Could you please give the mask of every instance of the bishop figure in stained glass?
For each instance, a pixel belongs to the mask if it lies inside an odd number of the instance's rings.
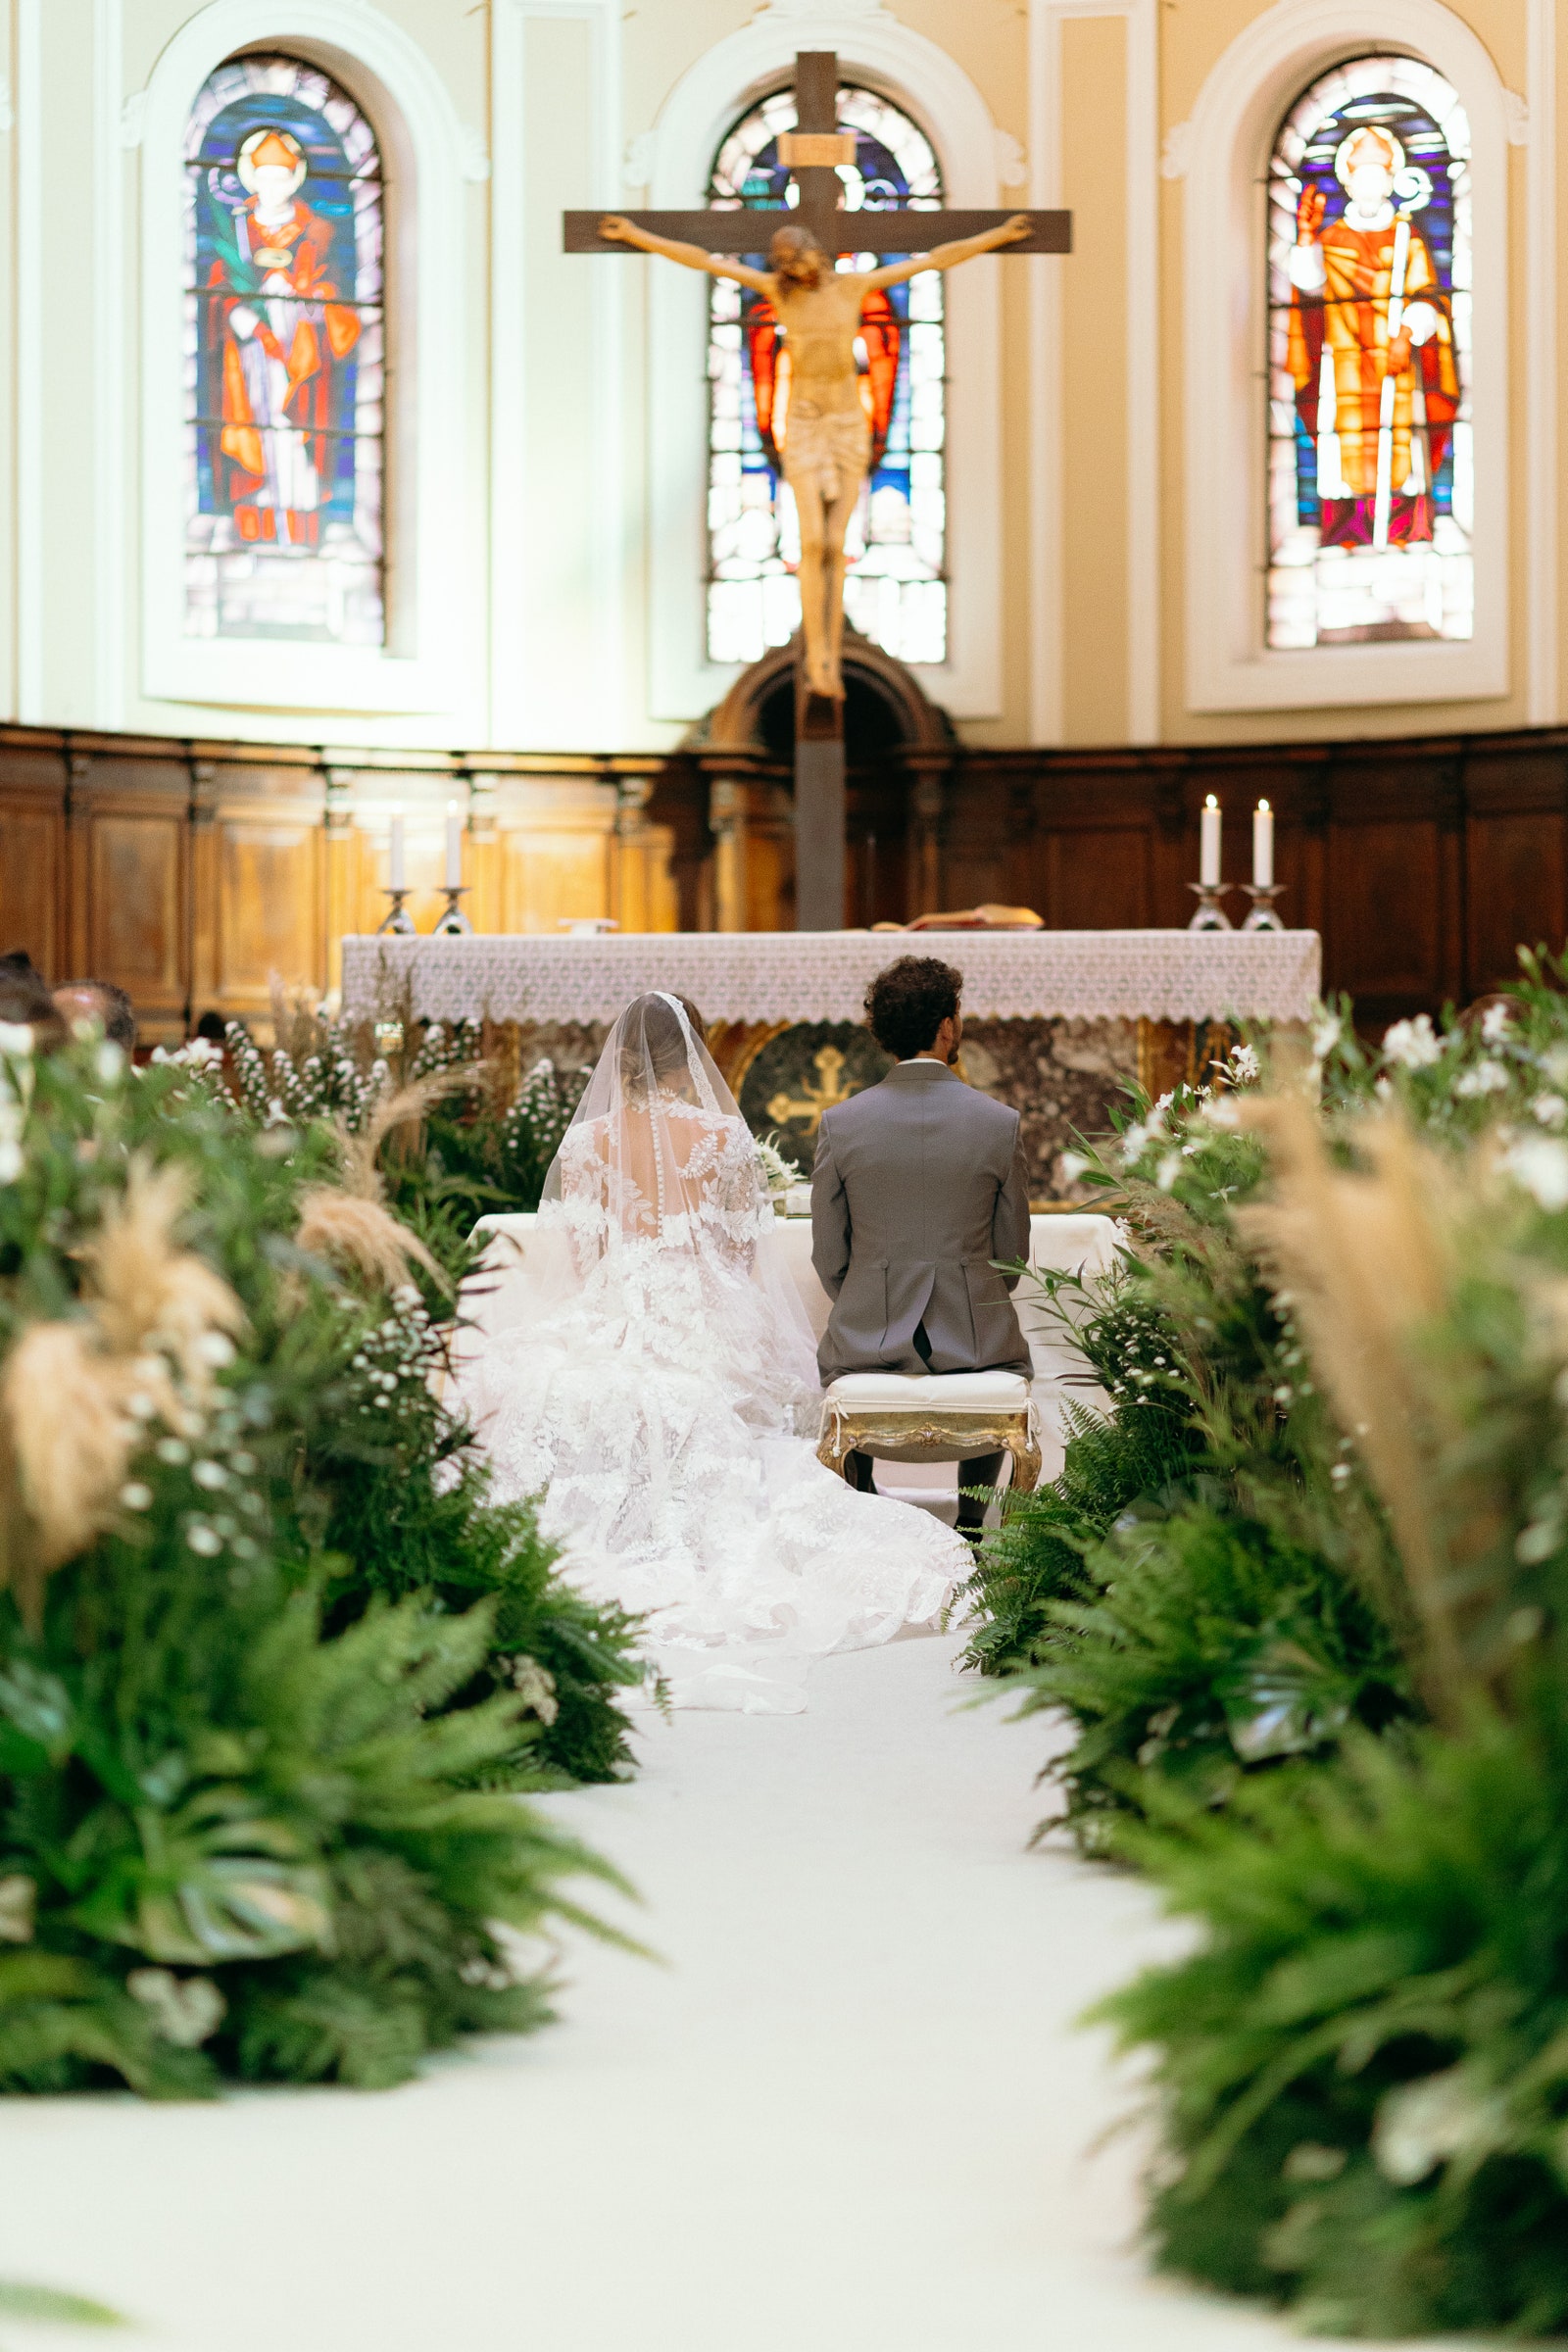
[[[374,135],[354,101],[316,67],[282,56],[232,59],[204,85],[187,134],[188,444],[187,626],[193,635],[301,639],[366,645],[384,643],[381,563],[383,395],[380,161]]]
[[[298,142],[285,130],[268,127],[252,133],[239,147],[236,171],[249,196],[214,233],[205,288],[209,312],[206,351],[219,379],[216,405],[220,414],[219,505],[232,513],[242,539],[318,545],[320,508],[329,502],[346,380],[342,367],[361,336],[358,313],[336,298],[342,291],[333,269],[334,227],[299,195],[310,169]]]

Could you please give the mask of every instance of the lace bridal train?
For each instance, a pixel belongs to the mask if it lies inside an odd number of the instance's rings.
[[[809,1331],[793,1289],[766,1245],[774,1219],[750,1133],[679,999],[655,994],[638,999],[618,1020],[547,1179],[537,1227],[519,1270],[506,1274],[493,1328],[471,1348],[459,1376],[460,1398],[489,1452],[499,1498],[541,1497],[540,1522],[579,1590],[647,1616],[645,1649],[679,1706],[789,1712],[805,1707],[805,1676],[812,1657],[888,1641],[905,1623],[931,1621],[971,1564],[963,1540],[923,1511],[852,1490],[814,1459],[820,1395]]]

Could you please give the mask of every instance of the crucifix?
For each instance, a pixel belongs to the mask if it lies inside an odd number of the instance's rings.
[[[798,206],[621,215],[564,214],[564,251],[576,253],[634,248],[708,274],[735,279],[770,302],[791,355],[790,396],[780,455],[800,521],[802,624],[797,653],[795,769],[797,924],[800,929],[837,929],[843,924],[845,778],[841,660],[846,535],[870,466],[871,435],[857,369],[856,343],[866,295],[930,270],[945,270],[987,252],[1060,253],[1070,250],[1070,215],[1058,212],[882,210],[846,215],[839,170],[856,163],[857,133],[838,130],[838,58],[833,52],[801,52],[796,59],[797,129],[779,136],[779,162],[794,173]],[[910,257],[865,271],[834,267],[853,220],[856,248]],[[761,245],[760,209],[782,217],[769,242],[767,270],[740,259]]]

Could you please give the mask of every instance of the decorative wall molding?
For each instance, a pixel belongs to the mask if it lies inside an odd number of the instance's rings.
[[[1250,711],[1502,697],[1509,692],[1507,126],[1502,86],[1483,42],[1442,0],[1280,0],[1242,31],[1212,68],[1193,111],[1185,207],[1186,681],[1193,710]],[[1475,534],[1476,634],[1469,643],[1422,642],[1274,650],[1264,646],[1260,553],[1264,546],[1265,186],[1267,161],[1279,121],[1297,94],[1337,60],[1385,46],[1425,58],[1455,86],[1468,112],[1473,142]]]
[[[427,55],[402,28],[364,0],[211,0],[166,45],[147,83],[142,144],[142,691],[154,700],[308,711],[449,712],[471,697],[473,631],[465,627],[471,574],[466,521],[464,136],[444,83]],[[366,107],[402,198],[388,209],[389,358],[399,392],[388,414],[388,643],[385,650],[290,645],[285,686],[274,686],[252,645],[190,639],[184,632],[182,422],[182,152],[188,111],[208,74],[233,51],[262,42],[283,46],[339,77]]]
[[[97,540],[92,567],[93,621],[93,713],[96,726],[110,730],[123,724],[126,688],[126,481],[127,460],[124,264],[126,151],[123,134],[123,0],[92,0],[92,250],[93,383],[96,408],[93,464]]]
[[[1501,93],[1508,144],[1517,147],[1529,146],[1532,134],[1532,100],[1505,87]],[[1536,89],[1536,78],[1532,73],[1532,89]]]
[[[1528,402],[1525,441],[1528,473],[1527,608],[1527,714],[1532,724],[1555,724],[1562,711],[1559,637],[1560,586],[1558,263],[1556,92],[1557,54],[1556,0],[1529,0],[1527,24],[1529,139],[1526,161],[1526,355]]]
[[[528,446],[529,332],[539,324],[538,289],[530,285],[526,253],[531,232],[557,238],[554,224],[525,220],[527,180],[527,27],[530,22],[577,22],[588,29],[590,49],[591,185],[608,210],[617,205],[625,168],[622,126],[619,0],[492,0],[493,140],[491,315],[492,382],[491,518],[492,741],[548,741],[568,749],[585,739],[621,741],[629,715],[623,710],[626,520],[623,461],[623,261],[572,258],[590,300],[590,348],[576,359],[592,413],[593,466],[581,487],[585,514],[580,549],[587,569],[584,678],[541,679],[529,663],[531,600],[551,595],[552,564],[568,571],[574,551],[550,548],[530,526],[529,466],[548,464],[548,452]]]
[[[709,162],[726,128],[752,98],[791,69],[798,49],[836,49],[842,68],[908,109],[934,142],[952,205],[992,208],[999,200],[996,126],[976,86],[949,54],[879,8],[808,6],[805,0],[778,0],[697,61],[671,92],[656,123],[651,196],[654,206],[686,209],[703,203]],[[662,720],[691,721],[720,701],[741,672],[706,658],[707,392],[704,371],[707,280],[656,263],[649,266],[651,714]],[[972,263],[949,280],[948,552],[952,593],[948,662],[917,672],[927,694],[960,719],[997,715],[1002,703],[1003,528],[1001,443],[1000,269],[1039,266],[987,259]]]
[[[15,330],[17,341],[15,379],[15,570],[13,582],[17,717],[26,724],[42,720],[44,613],[43,299],[44,136],[41,52],[43,0],[15,0],[13,23],[15,76]]]
[[[1029,164],[1021,143],[1014,133],[998,125],[994,133],[997,163],[997,175],[1003,186],[1010,188],[1026,184],[1029,176]]]
[[[1156,0],[1031,0],[1029,29],[1031,205],[1051,208],[1063,204],[1061,24],[1069,19],[1118,17],[1126,19],[1126,554],[1127,736],[1132,744],[1157,741],[1160,732],[1158,104]],[[1031,733],[1039,744],[1060,743],[1064,738],[1062,471],[1064,461],[1060,261],[1040,256],[1027,264],[1033,274],[1030,375],[1036,419],[1031,468],[1031,638],[1033,649]]]

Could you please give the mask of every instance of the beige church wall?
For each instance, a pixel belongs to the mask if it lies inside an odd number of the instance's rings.
[[[172,45],[211,13],[184,0],[0,0],[11,123],[0,121],[9,197],[0,243],[0,321],[18,366],[0,371],[0,715],[164,737],[320,746],[348,773],[361,756],[467,751],[657,754],[675,747],[703,702],[677,708],[656,673],[662,586],[678,564],[695,612],[701,563],[702,446],[658,443],[661,368],[677,370],[693,401],[702,376],[701,287],[692,285],[688,343],[660,343],[658,263],[561,254],[558,214],[564,204],[644,203],[653,137],[686,75],[759,19],[751,0],[285,0],[251,11],[288,49],[311,19],[351,49],[357,24],[402,41],[451,156],[445,192],[463,345],[448,405],[418,412],[420,475],[440,492],[440,558],[396,539],[397,587],[432,598],[451,633],[438,690],[418,708],[288,706],[284,648],[255,653],[252,690],[221,702],[149,691],[143,494],[155,430],[144,404],[146,102]],[[1565,198],[1568,39],[1551,46],[1553,0],[1458,0],[1451,14],[1485,46],[1502,89],[1529,103],[1528,142],[1507,146],[1507,691],[1396,702],[1195,709],[1189,687],[1190,544],[1186,327],[1189,197],[1178,137],[1232,45],[1272,12],[1242,0],[890,0],[894,24],[938,46],[972,86],[997,135],[994,201],[1069,205],[1077,247],[1068,259],[975,264],[997,290],[1001,485],[977,556],[996,582],[991,680],[961,707],[958,733],[979,752],[1028,745],[1225,744],[1504,729],[1563,715],[1557,614],[1568,613],[1568,466],[1559,459],[1567,321],[1549,234]],[[546,825],[559,880],[506,902],[546,925],[597,876],[604,911],[615,892],[599,852]],[[952,451],[956,631],[978,610],[973,453],[960,438]],[[849,58],[870,9],[774,9],[784,47],[835,40]],[[335,67],[380,126],[374,72]],[[944,128],[893,76],[890,85],[943,144]],[[614,795],[601,793],[600,827],[626,820]],[[963,382],[967,351],[956,340],[949,368]],[[395,242],[400,179],[388,145]]]

